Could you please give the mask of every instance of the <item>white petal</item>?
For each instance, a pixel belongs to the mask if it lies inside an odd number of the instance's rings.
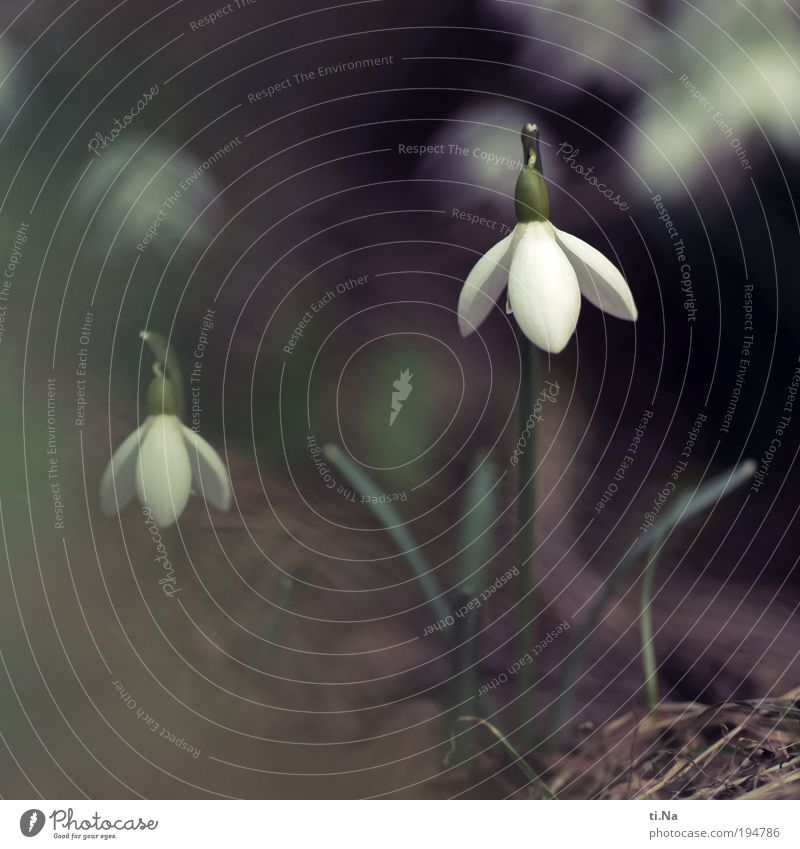
[[[587,243],[573,235],[554,228],[557,237],[567,250],[573,262],[582,294],[593,304],[605,312],[618,318],[635,321],[638,315],[632,294],[623,276],[614,264],[599,251]]]
[[[515,233],[514,231],[491,248],[477,261],[467,278],[461,292],[458,307],[458,316],[461,335],[465,337],[475,330],[488,316],[508,281],[510,253]]]
[[[225,511],[229,509],[232,495],[229,477],[226,467],[214,448],[199,435],[186,426],[182,426],[182,432],[185,440],[192,469],[192,479],[195,489],[211,504],[220,510]]]
[[[145,429],[151,424],[148,418],[144,423],[127,437],[115,451],[106,467],[100,485],[100,505],[103,513],[109,516],[122,510],[133,497],[136,491],[136,462],[141,440],[145,434]]]
[[[175,415],[159,415],[151,417],[151,423],[143,439],[136,469],[136,490],[140,501],[150,508],[157,523],[163,528],[174,523],[185,507],[189,497],[191,485],[191,467],[188,452],[182,434],[182,425]]]
[[[509,300],[516,320],[527,337],[537,346],[552,353],[558,353],[564,348],[575,330],[580,310],[580,289],[572,266],[554,238],[552,225],[547,222],[534,222],[524,226],[512,256],[509,286]]]

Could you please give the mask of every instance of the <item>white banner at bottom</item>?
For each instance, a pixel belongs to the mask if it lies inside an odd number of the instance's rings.
[[[0,847],[96,842],[115,846],[208,847],[323,846],[330,849],[379,846],[383,849],[438,846],[447,847],[462,842],[471,846],[513,847],[520,846],[613,847],[617,849],[641,849],[646,846],[677,847],[800,847],[800,801],[688,801],[682,802],[604,801],[211,801],[164,800],[146,801],[5,801],[0,801]]]

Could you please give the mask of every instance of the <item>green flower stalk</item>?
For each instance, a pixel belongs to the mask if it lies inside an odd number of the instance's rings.
[[[630,289],[617,267],[591,245],[551,225],[548,187],[543,174],[537,125],[528,123],[521,132],[524,159],[514,192],[516,223],[514,230],[479,259],[468,276],[461,291],[458,308],[459,325],[463,337],[471,334],[488,316],[504,290],[508,286],[508,312],[513,314],[527,341],[522,341],[519,402],[519,426],[523,431],[540,389],[538,348],[553,354],[563,350],[576,330],[581,304],[581,295],[607,313],[628,320],[637,320],[637,311]],[[536,501],[535,490],[536,448],[533,435],[519,466],[519,492],[521,595],[520,655],[528,653],[536,641],[537,608],[534,554],[536,547],[535,522]],[[533,744],[533,694],[536,674],[532,664],[527,664],[520,675],[522,739],[526,751]]]

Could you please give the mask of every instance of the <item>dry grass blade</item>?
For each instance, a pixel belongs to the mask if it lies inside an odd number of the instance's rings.
[[[798,690],[781,697],[756,701],[737,701],[708,706],[692,703],[664,703],[653,713],[638,715],[628,713],[592,733],[571,755],[551,764],[549,786],[560,798],[635,799],[679,799],[741,798],[754,799],[797,798],[800,794],[800,705],[797,701]]]
[[[545,781],[535,773],[527,762],[497,727],[484,718],[476,716],[461,716],[455,721],[462,722],[470,722],[485,727],[500,743],[513,758],[515,764],[532,785],[536,787],[546,799],[556,799],[555,795]]]

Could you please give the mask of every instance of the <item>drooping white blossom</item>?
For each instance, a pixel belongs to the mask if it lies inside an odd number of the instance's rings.
[[[192,492],[197,492],[210,504],[223,511],[229,509],[232,495],[228,471],[216,451],[200,436],[182,423],[178,414],[181,404],[178,399],[180,386],[162,374],[162,363],[156,363],[154,370],[156,376],[151,382],[147,392],[149,414],[144,423],[126,438],[113,454],[103,474],[100,489],[101,510],[108,516],[120,511],[135,497],[150,510],[160,527],[171,526],[182,513]],[[165,356],[172,361],[174,356],[164,341]],[[157,335],[143,333],[141,338],[148,340]]]
[[[512,233],[493,246],[477,262],[468,276],[461,292],[458,308],[459,327],[463,336],[473,332],[485,319],[508,285],[508,311],[513,314],[524,334],[538,347],[554,354],[563,350],[576,328],[581,305],[581,295],[605,312],[618,318],[635,321],[638,315],[632,294],[621,272],[599,251],[578,237],[557,229],[549,222],[549,206],[546,189],[539,166],[536,127],[530,124],[522,131],[527,164],[519,178],[516,193],[517,224]]]
[[[100,489],[101,508],[106,515],[111,515],[123,509],[134,497],[149,508],[160,527],[167,527],[173,524],[184,510],[193,489],[210,504],[222,511],[229,509],[231,501],[231,489],[227,470],[217,453],[203,438],[181,423],[176,415],[161,414],[148,417],[142,425],[125,439],[114,453],[104,472]]]

